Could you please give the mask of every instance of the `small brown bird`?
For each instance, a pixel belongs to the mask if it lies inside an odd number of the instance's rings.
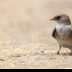
[[[71,56],[72,54],[72,27],[70,19],[68,15],[64,14],[59,14],[61,15],[58,15],[54,17],[51,19],[50,20],[56,21],[58,24],[53,31],[52,35],[57,41],[59,45],[59,49],[57,54],[59,54],[59,52],[62,46],[63,47],[70,48],[71,50]]]

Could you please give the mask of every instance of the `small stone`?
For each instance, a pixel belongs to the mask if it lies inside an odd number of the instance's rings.
[[[4,61],[4,59],[0,59],[0,61]]]
[[[41,53],[44,53],[44,51],[41,51]]]

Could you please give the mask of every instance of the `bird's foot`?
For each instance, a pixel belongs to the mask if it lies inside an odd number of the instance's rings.
[[[59,51],[55,54],[58,54],[59,56]]]

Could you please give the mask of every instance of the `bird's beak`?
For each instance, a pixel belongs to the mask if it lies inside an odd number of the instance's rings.
[[[56,20],[53,18],[51,19],[49,20]]]

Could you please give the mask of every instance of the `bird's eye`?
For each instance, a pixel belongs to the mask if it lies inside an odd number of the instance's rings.
[[[59,16],[58,15],[56,19],[58,20],[62,17]]]

